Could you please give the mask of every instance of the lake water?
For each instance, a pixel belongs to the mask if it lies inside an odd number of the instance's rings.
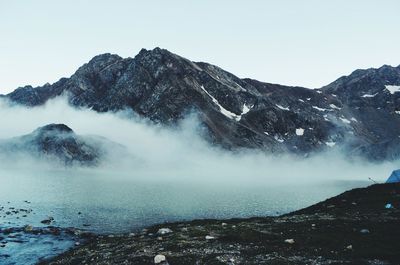
[[[53,170],[36,172],[20,170],[11,174],[5,172],[1,173],[0,198],[0,215],[1,227],[21,227],[28,224],[37,227],[45,226],[41,221],[53,216],[55,226],[80,228],[97,233],[124,233],[137,230],[156,223],[207,218],[226,218],[277,215],[305,207],[352,188],[366,186],[369,182],[359,181],[341,181],[317,182],[312,185],[299,183],[293,184],[271,185],[267,182],[225,181],[197,181],[155,178],[146,179],[140,178],[131,179],[87,172],[86,173],[64,170]],[[74,240],[52,238],[30,237],[21,242],[13,243],[8,242],[1,250],[6,257],[0,258],[2,264],[17,264],[27,257],[32,262],[43,256],[51,256],[73,246]],[[6,214],[10,207],[17,209],[32,209],[30,213]]]
[[[25,218],[16,219],[12,216],[3,216],[1,220],[18,225],[30,224],[35,226],[40,225],[40,221],[49,217],[53,217],[57,226],[83,228],[100,233],[117,233],[126,232],[144,227],[155,223],[204,218],[221,218],[244,217],[273,215],[285,213],[310,205],[354,187],[366,186],[369,182],[357,181],[333,181],[310,184],[272,185],[265,183],[228,182],[224,183],[209,181],[204,183],[179,180],[146,180],[142,179],[130,180],[101,176],[94,174],[76,175],[63,171],[62,173],[49,171],[35,174],[18,174],[11,176],[1,176],[0,195],[0,204],[7,207],[7,201],[15,208],[27,208],[25,201],[30,201],[29,207],[34,211]]]

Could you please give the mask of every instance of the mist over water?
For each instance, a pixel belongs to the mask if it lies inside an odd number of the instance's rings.
[[[24,200],[29,200],[36,213],[27,219],[5,219],[16,225],[23,225],[28,222],[35,225],[48,216],[54,216],[57,225],[79,227],[90,224],[86,229],[101,233],[130,231],[153,223],[201,218],[224,218],[275,215],[298,209],[340,193],[351,188],[365,186],[372,183],[367,178],[383,181],[396,166],[395,162],[374,164],[363,161],[350,161],[340,154],[332,152],[304,159],[290,156],[274,156],[251,150],[231,152],[210,145],[200,137],[201,129],[195,115],[190,115],[176,128],[167,128],[152,124],[127,111],[115,113],[99,113],[89,110],[70,107],[62,97],[48,102],[45,106],[33,108],[11,106],[4,101],[0,101],[0,117],[1,121],[0,140],[27,134],[39,127],[51,123],[64,123],[80,135],[97,135],[126,147],[126,154],[122,156],[110,148],[108,157],[97,167],[65,167],[59,164],[28,157],[6,162],[0,160],[0,205],[9,201],[16,207],[22,206]]]

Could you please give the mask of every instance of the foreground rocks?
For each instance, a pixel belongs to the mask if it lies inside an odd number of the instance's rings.
[[[41,264],[156,264],[184,265],[193,264],[360,264],[400,264],[400,184],[382,184],[350,191],[312,206],[293,213],[277,217],[223,220],[201,220],[153,226],[138,233],[126,235],[98,236],[90,239],[84,244],[50,261]],[[389,203],[394,207],[388,209],[384,206]],[[169,231],[162,234],[158,231]]]

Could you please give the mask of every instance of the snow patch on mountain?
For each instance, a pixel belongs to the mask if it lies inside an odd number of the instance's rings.
[[[336,106],[337,105],[332,104],[328,105],[333,109],[341,110],[341,108]]]
[[[302,128],[297,128],[296,131],[296,135],[301,136],[305,135],[304,134],[304,129]]]
[[[281,143],[285,142],[283,141],[285,140],[279,137],[280,136],[275,135],[274,138],[275,140]]]
[[[329,142],[325,142],[326,145],[330,147],[333,147],[337,144],[336,143],[331,141]]]
[[[351,122],[351,121],[345,118],[341,117],[339,118],[343,123],[350,124]]]
[[[398,85],[386,85],[385,88],[392,94],[397,93],[395,92],[400,92],[400,86]]]

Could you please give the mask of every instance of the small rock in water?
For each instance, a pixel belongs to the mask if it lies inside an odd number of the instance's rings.
[[[290,244],[294,244],[295,242],[295,240],[293,239],[287,239],[283,242]]]
[[[154,258],[154,264],[161,264],[166,265],[168,264],[165,256],[163,255],[159,255],[161,254],[157,255]]]
[[[157,233],[157,234],[162,235],[168,234],[174,232],[169,228],[160,228]]]
[[[52,224],[50,223],[54,221],[54,218],[52,217],[47,218],[49,219],[45,219],[41,221],[42,224],[46,224],[47,225]]]
[[[26,225],[24,228],[24,231],[27,232],[31,232],[33,229],[34,228],[30,225]]]

